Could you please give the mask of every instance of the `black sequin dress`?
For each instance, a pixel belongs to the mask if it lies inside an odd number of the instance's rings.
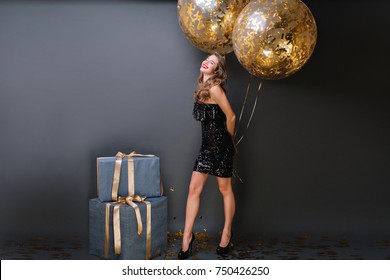
[[[232,177],[233,164],[234,148],[231,136],[229,134],[226,128],[226,117],[221,108],[216,104],[207,104],[195,102],[193,111],[193,115],[196,120],[201,122],[202,130],[202,143],[200,152],[195,162],[193,171],[197,171],[203,173],[219,177],[223,177],[227,178]]]

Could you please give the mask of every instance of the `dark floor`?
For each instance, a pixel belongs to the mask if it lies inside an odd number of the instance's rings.
[[[285,260],[292,259],[309,260],[313,259],[320,260],[390,260],[390,239],[384,240],[355,240],[344,235],[320,235],[304,234],[288,238],[283,238],[275,236],[266,236],[255,238],[236,237],[233,241],[231,253],[226,256],[219,256],[215,254],[215,249],[218,244],[219,237],[204,233],[196,232],[196,239],[194,243],[195,251],[190,259],[199,260],[234,259],[254,259],[277,260]],[[62,237],[54,238],[42,236],[38,236],[23,240],[3,240],[0,251],[0,259],[4,260],[9,259],[17,260],[24,259],[64,260],[68,259],[81,260],[97,260],[101,258],[89,254],[87,242],[83,241],[77,237]],[[181,242],[181,232],[168,234],[168,246],[165,254],[154,259],[167,259],[171,260],[176,259],[177,253],[180,248]]]

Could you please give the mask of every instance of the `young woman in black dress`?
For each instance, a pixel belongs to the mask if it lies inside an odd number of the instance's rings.
[[[193,227],[200,205],[200,196],[207,179],[210,174],[216,177],[220,191],[223,196],[225,221],[221,239],[217,249],[217,254],[227,254],[230,245],[232,220],[235,212],[235,201],[232,186],[233,155],[237,152],[233,140],[233,136],[236,117],[227,98],[223,87],[227,78],[226,66],[224,58],[219,53],[214,53],[206,58],[201,64],[197,87],[195,91],[195,101],[193,113],[195,119],[201,122],[202,130],[202,141],[201,150],[196,160],[189,187],[189,191],[187,199],[185,225],[181,250],[178,254],[178,259],[187,259],[192,253],[192,246],[195,236],[192,231]]]

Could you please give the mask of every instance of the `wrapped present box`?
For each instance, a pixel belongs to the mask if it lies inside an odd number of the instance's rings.
[[[163,196],[152,198],[146,198],[145,202],[149,202],[151,211],[150,216],[151,227],[148,230],[147,221],[147,205],[143,203],[136,203],[139,209],[142,222],[142,234],[138,234],[137,220],[134,208],[126,204],[121,204],[117,205],[119,209],[120,237],[120,254],[115,253],[115,241],[114,230],[115,218],[113,213],[116,204],[111,202],[103,202],[96,198],[89,200],[89,231],[90,253],[99,257],[109,259],[150,259],[165,253],[167,242],[167,197]],[[106,205],[108,205],[108,222],[106,219]],[[149,248],[147,237],[150,231]]]
[[[162,187],[160,177],[160,160],[157,156],[149,155],[140,155],[133,153],[126,155],[119,152],[116,157],[101,157],[97,158],[97,186],[98,198],[102,201],[115,201],[118,196],[139,195],[149,197],[157,197],[162,195]]]

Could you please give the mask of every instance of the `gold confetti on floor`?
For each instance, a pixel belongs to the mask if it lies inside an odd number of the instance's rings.
[[[263,235],[250,238],[235,232],[229,254],[222,256],[215,254],[221,237],[221,233],[212,234],[201,227],[195,234],[193,253],[189,259],[196,260],[220,259],[233,260],[257,259],[266,260],[338,260],[359,260],[363,259],[390,260],[390,240],[383,239],[367,241],[355,240],[345,235],[316,235],[307,233],[286,238],[274,235],[267,236]],[[8,239],[3,241],[0,248],[0,259],[4,260],[9,259],[20,260],[41,259],[64,260],[99,259],[98,257],[89,254],[88,239],[83,239],[76,237],[61,237],[36,236],[21,240]],[[184,231],[180,231],[167,233],[167,248],[165,252],[154,258],[170,260],[177,259],[177,254],[180,250]]]

